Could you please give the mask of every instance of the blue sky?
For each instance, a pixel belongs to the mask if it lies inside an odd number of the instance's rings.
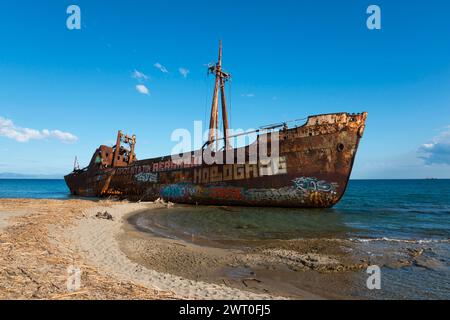
[[[0,8],[0,149],[3,155],[0,160],[0,172],[62,174],[71,171],[75,154],[85,166],[98,145],[113,142],[118,128],[138,136],[137,154],[140,159],[169,153],[175,143],[170,141],[171,132],[177,128],[193,129],[193,120],[205,120],[210,108],[213,78],[207,78],[205,65],[216,60],[218,39],[222,38],[224,46],[224,68],[233,74],[231,97],[231,126],[244,129],[320,113],[369,111],[366,131],[357,156],[352,178],[401,178],[450,177],[450,2],[441,0],[413,1],[348,0],[344,1],[137,1],[61,0],[20,1],[4,0]],[[366,9],[371,4],[378,4],[382,11],[382,30],[368,30]],[[66,9],[71,3],[81,7],[82,30],[68,30]],[[148,95],[138,92],[136,85],[144,85],[149,91]],[[148,79],[132,77],[135,71],[145,74]],[[190,72],[181,75],[180,68]]]

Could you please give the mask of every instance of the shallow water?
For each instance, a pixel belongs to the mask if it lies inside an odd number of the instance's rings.
[[[278,208],[181,206],[157,211],[147,218],[152,220],[148,227],[158,225],[162,228],[155,232],[164,232],[167,237],[182,233],[217,240],[293,239],[302,238],[349,238],[360,241],[386,240],[412,242],[445,242],[450,240],[450,180],[404,180],[402,181],[351,181],[344,198],[337,206],[331,209],[286,209]]]
[[[428,299],[450,299],[450,180],[379,180],[375,181],[351,181],[344,198],[334,209],[300,209],[182,206],[154,211],[150,214],[142,214],[134,221],[139,228],[161,236],[205,243],[209,245],[226,246],[251,246],[254,242],[294,239],[331,239],[337,241],[344,239],[350,240],[356,243],[372,256],[381,255],[388,251],[395,252],[410,246],[425,251],[423,264],[399,268],[383,267],[383,290],[367,291],[358,286],[348,289],[353,297],[389,299],[393,298]],[[361,282],[368,275],[360,273]]]
[[[250,246],[256,242],[280,239],[297,239],[312,238],[341,240],[348,239],[362,246],[366,252],[372,255],[382,255],[387,251],[395,252],[406,246],[413,246],[424,250],[424,263],[402,268],[383,267],[382,290],[378,291],[361,290],[361,284],[350,288],[351,297],[430,299],[450,299],[450,180],[354,180],[349,183],[348,190],[340,203],[332,209],[299,209],[177,206],[172,208],[141,215],[136,222],[141,229],[166,237],[177,238],[196,242],[200,239],[208,245],[234,246]],[[71,197],[64,180],[0,180],[0,198],[31,198],[64,199]],[[360,284],[364,282],[367,276],[364,272],[356,275],[361,278]],[[338,293],[340,288],[330,288]]]

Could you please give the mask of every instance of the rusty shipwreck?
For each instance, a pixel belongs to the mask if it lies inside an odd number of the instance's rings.
[[[233,148],[229,140],[234,137],[229,135],[227,108],[225,97],[225,85],[231,75],[222,70],[222,47],[220,43],[218,63],[209,67],[208,72],[215,75],[215,84],[209,128],[209,139],[200,150],[196,150],[177,155],[171,155],[138,161],[135,154],[136,137],[126,135],[119,131],[115,146],[111,147],[103,145],[96,150],[88,166],[82,169],[76,166],[73,172],[64,177],[72,194],[77,196],[94,197],[103,197],[114,196],[131,200],[153,201],[159,198],[178,203],[210,205],[268,206],[285,207],[312,207],[321,208],[333,206],[340,200],[346,189],[360,140],[363,135],[367,113],[354,114],[338,113],[309,116],[302,125],[289,127],[287,123],[263,127],[256,131],[256,141],[243,147]],[[218,137],[219,117],[219,100],[220,98],[224,136]],[[207,151],[215,158],[223,161],[208,162],[203,155]],[[265,149],[267,157],[261,157],[261,149]],[[218,141],[222,141],[223,147],[218,148]]]

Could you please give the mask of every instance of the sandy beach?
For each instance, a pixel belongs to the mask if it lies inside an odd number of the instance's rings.
[[[159,204],[140,204],[82,200],[61,200],[1,199],[0,204],[0,248],[1,254],[0,267],[1,299],[262,299],[275,298],[269,295],[261,295],[229,288],[225,286],[189,280],[148,269],[128,259],[120,249],[118,238],[122,232],[123,222],[122,218],[135,210],[151,208]],[[81,287],[78,292],[68,292],[67,287],[68,269],[72,266],[82,270]],[[113,216],[112,220],[96,218],[96,213],[107,211]]]
[[[74,225],[85,216],[85,212],[93,207],[110,208],[114,204],[108,201],[58,200],[2,199],[0,203],[0,299],[166,299],[175,298],[175,294],[112,277],[95,265],[90,263],[69,239],[68,228]],[[82,269],[80,290],[73,292],[69,291],[67,286],[68,276],[68,269],[72,266]]]
[[[136,219],[143,214],[151,214],[152,210],[166,207],[164,203],[134,203],[113,201],[2,199],[0,203],[0,270],[0,299],[322,299],[359,298],[351,293],[352,284],[365,281],[361,277],[368,265],[375,262],[393,268],[397,268],[419,262],[422,252],[408,246],[383,251],[382,255],[371,254],[352,241],[329,241],[325,239],[289,240],[255,243],[247,247],[212,246],[208,242],[165,238],[140,230],[136,225]],[[81,271],[81,281],[78,290],[68,290],[68,271],[75,268]]]

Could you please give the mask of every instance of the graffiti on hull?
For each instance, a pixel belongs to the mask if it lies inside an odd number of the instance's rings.
[[[267,202],[279,202],[277,203],[290,202],[307,203],[311,197],[326,199],[332,198],[336,195],[337,183],[331,183],[313,178],[308,178],[303,177],[292,180],[292,185],[280,188],[257,188],[259,189],[240,187],[215,185],[211,186],[197,185],[189,183],[179,183],[166,186],[160,189],[160,194],[163,198],[175,201],[200,201],[203,199],[211,199],[211,198],[238,203],[253,203],[255,204]]]
[[[148,173],[142,172],[140,173],[135,175],[135,180],[139,182],[149,182],[156,183],[158,180],[158,174],[156,173],[146,172]]]
[[[297,178],[293,180],[295,187],[299,190],[306,192],[310,191],[315,192],[313,191],[326,192],[333,192],[337,189],[337,184],[335,183],[330,183],[323,180],[319,180],[315,178],[309,177],[300,177],[302,178]]]
[[[286,187],[282,188],[274,189],[276,188],[266,189],[250,189],[246,190],[246,197],[248,201],[257,202],[265,201],[280,202],[286,201],[301,200],[304,198],[304,194],[298,190],[292,187]]]
[[[180,184],[175,184],[166,186],[164,187],[160,190],[160,194],[163,198],[167,199],[171,199],[188,200],[193,196],[200,194],[201,194],[201,191],[199,187],[192,184],[187,183],[183,184],[184,183],[178,183]]]

